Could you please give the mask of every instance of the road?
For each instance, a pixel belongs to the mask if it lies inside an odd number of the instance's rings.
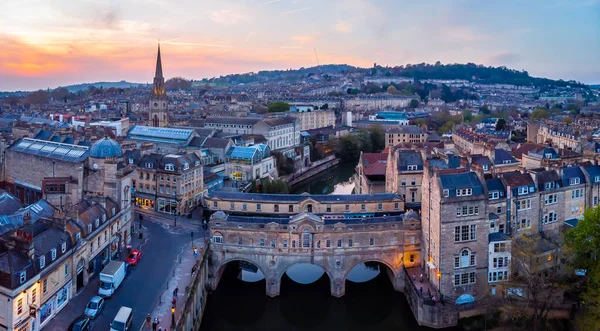
[[[91,323],[93,331],[107,330],[121,306],[127,306],[133,308],[133,331],[137,331],[144,322],[146,315],[152,311],[170,278],[178,256],[184,248],[191,249],[191,229],[196,227],[182,225],[172,229],[171,223],[156,222],[152,216],[145,216],[143,223],[145,238],[141,243],[142,259],[137,266],[131,268],[131,272],[125,279],[112,298],[107,298],[105,308],[99,316]],[[95,279],[78,295],[47,325],[42,330],[47,331],[64,331],[70,323],[78,316],[82,314],[89,299],[97,293],[99,280]],[[195,230],[195,236],[202,235]],[[136,221],[136,232],[138,226]]]

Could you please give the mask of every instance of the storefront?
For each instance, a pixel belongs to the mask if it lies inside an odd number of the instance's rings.
[[[140,207],[140,208],[148,210],[149,209],[154,210],[155,208],[155,196],[141,192],[136,192],[135,195],[135,200],[136,206]]]
[[[118,252],[120,251],[119,246],[119,236],[116,236],[112,238],[110,246],[110,255],[112,260],[118,259],[117,258]]]
[[[40,328],[41,328],[46,325],[48,321],[50,321],[54,313],[54,309],[55,297],[51,297],[46,303],[42,305],[39,311],[40,324]]]
[[[24,315],[28,317],[24,320],[20,321],[16,324],[14,325],[13,330],[18,331],[32,331],[34,326],[34,320],[28,315]]]
[[[156,209],[160,212],[169,214],[173,215],[177,215],[178,209],[177,205],[178,205],[176,200],[169,199],[163,198],[158,198],[158,209]]]
[[[56,295],[56,313],[57,313],[63,308],[64,308],[69,300],[71,286],[71,282],[70,282],[66,285],[61,289],[60,289]]]
[[[110,246],[107,246],[101,250],[98,254],[89,261],[88,266],[88,280],[92,280],[101,272],[104,267],[110,260]]]

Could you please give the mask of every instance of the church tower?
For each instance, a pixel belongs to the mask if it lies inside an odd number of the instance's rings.
[[[155,74],[152,91],[149,104],[149,126],[158,127],[168,127],[168,100],[165,89],[165,82],[162,71],[162,67],[160,49],[160,45],[158,45],[158,51]]]

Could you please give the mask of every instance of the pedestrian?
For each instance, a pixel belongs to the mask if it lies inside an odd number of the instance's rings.
[[[150,329],[151,323],[152,322],[150,314],[147,314],[145,321],[146,321],[146,328],[147,330]]]
[[[158,326],[159,322],[157,317],[156,316],[152,324],[152,330],[155,331],[156,331]]]
[[[421,283],[423,282],[423,274],[421,273],[419,278]]]
[[[416,274],[413,274],[412,277],[413,282],[417,281],[416,280]]]
[[[177,286],[174,291],[176,298],[178,296],[178,292],[179,290],[178,286]]]
[[[174,296],[172,300],[172,308],[175,308],[176,307],[177,297]]]
[[[196,258],[197,260],[198,255],[198,251],[197,248],[194,248],[193,252],[195,260]]]

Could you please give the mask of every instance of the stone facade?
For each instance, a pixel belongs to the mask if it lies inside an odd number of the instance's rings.
[[[331,295],[338,297],[345,295],[345,283],[348,273],[358,264],[371,261],[381,262],[391,270],[392,282],[396,290],[404,291],[404,268],[420,265],[420,223],[417,218],[399,216],[380,218],[372,218],[361,222],[329,221],[310,213],[302,213],[288,219],[259,222],[243,217],[229,216],[222,212],[213,214],[209,223],[211,240],[211,256],[213,268],[213,290],[217,286],[224,267],[229,262],[239,260],[254,264],[266,277],[266,294],[272,297],[279,295],[281,278],[288,268],[299,263],[308,263],[320,266],[328,276],[331,283]]]

